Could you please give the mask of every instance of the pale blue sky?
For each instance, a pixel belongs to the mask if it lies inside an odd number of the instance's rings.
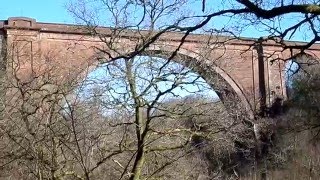
[[[5,20],[9,18],[7,17],[12,17],[21,16],[35,18],[37,21],[42,22],[66,23],[73,23],[74,21],[73,17],[67,12],[66,4],[68,3],[68,0],[3,0],[1,1],[0,10],[0,19]]]

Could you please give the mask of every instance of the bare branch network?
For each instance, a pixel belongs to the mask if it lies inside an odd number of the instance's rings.
[[[268,175],[279,173],[277,168],[303,170],[300,175],[293,173],[295,177],[305,179],[319,177],[319,158],[316,152],[318,143],[302,144],[319,133],[319,96],[317,62],[312,56],[306,55],[319,39],[319,19],[320,7],[316,1],[301,0],[279,1],[222,0],[213,2],[204,0],[72,0],[68,9],[82,26],[67,26],[80,31],[51,34],[50,29],[37,29],[31,19],[9,20],[3,28],[8,32],[6,50],[3,54],[5,72],[1,78],[1,90],[0,149],[0,179],[37,179],[41,180],[80,179],[86,180],[95,179],[233,179],[258,177],[265,180]],[[274,60],[292,61],[298,63],[298,71],[289,67],[293,77],[290,85],[292,97],[285,105],[280,97],[284,97],[283,74],[285,63]],[[251,62],[244,67],[259,67],[258,71],[237,72],[243,59]],[[241,75],[239,81],[253,83],[246,88],[241,87],[228,75],[232,73]],[[196,43],[192,38],[194,33],[205,34]],[[273,79],[265,81],[265,71],[268,75],[277,72]],[[257,36],[251,41],[241,36],[248,34]],[[303,37],[306,43],[288,42]],[[193,51],[185,51],[192,43],[196,44]],[[289,164],[292,154],[297,155],[293,163]],[[240,41],[245,45],[235,48]],[[273,87],[272,81],[281,85]],[[108,30],[100,26],[112,26]],[[268,43],[269,50],[262,49]],[[260,79],[253,79],[257,73]],[[310,151],[303,148],[311,146]],[[284,115],[285,110],[290,113]]]

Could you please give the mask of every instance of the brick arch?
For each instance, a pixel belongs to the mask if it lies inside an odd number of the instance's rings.
[[[283,48],[283,44],[278,44],[273,41],[265,41],[261,43],[257,43],[257,39],[251,38],[243,38],[235,39],[231,37],[223,36],[213,36],[210,34],[191,34],[185,37],[184,33],[174,32],[165,32],[153,43],[149,45],[148,50],[163,50],[170,53],[180,46],[179,54],[194,60],[196,62],[189,62],[197,72],[201,72],[203,77],[216,77],[226,84],[218,90],[222,98],[226,94],[230,94],[234,96],[235,104],[241,105],[252,118],[254,114],[253,111],[263,111],[276,97],[287,98],[283,73],[284,60],[288,60],[295,54],[301,52],[300,45],[308,45],[307,43],[290,41],[282,42],[288,45],[296,48]],[[27,80],[33,77],[33,73],[37,73],[41,74],[50,70],[49,75],[53,77],[55,82],[60,85],[67,81],[77,80],[78,75],[90,66],[94,67],[97,62],[95,54],[98,55],[95,46],[105,50],[109,50],[105,43],[98,36],[94,36],[87,31],[87,27],[75,25],[47,23],[42,23],[30,18],[10,18],[7,20],[0,20],[0,33],[3,41],[2,46],[2,50],[12,57],[13,61],[18,60],[16,53],[23,53],[19,55],[20,67],[18,74],[22,80]],[[143,37],[149,37],[151,31],[140,31],[132,29],[123,30],[117,37],[113,47],[114,51],[110,50],[110,54],[115,56],[119,53],[129,53],[137,48],[135,45],[141,41]],[[105,27],[97,27],[96,31],[102,34],[106,41],[113,36],[113,29]],[[315,57],[320,57],[320,44],[314,44],[304,51],[311,54]],[[10,73],[10,68],[8,69],[3,69],[4,73]],[[226,103],[228,98],[224,98],[224,102]],[[232,89],[231,93],[225,90]],[[13,50],[11,48],[19,49],[19,51]],[[236,105],[230,107],[237,109]],[[181,45],[181,39],[185,41]],[[203,72],[203,70],[208,70],[208,72]]]
[[[287,68],[288,63],[296,62],[299,67],[298,71],[301,71],[302,68],[305,72],[312,71],[312,68],[314,68],[314,66],[319,66],[320,64],[320,59],[315,55],[311,53],[305,52],[300,52],[295,54],[291,57],[292,58],[286,60],[284,63],[283,70],[285,73],[286,75],[288,68],[288,66]]]
[[[254,117],[254,113],[251,108],[250,104],[245,95],[241,89],[240,85],[236,83],[230,75],[214,63],[211,59],[203,57],[198,53],[186,49],[180,48],[178,53],[174,56],[173,60],[176,62],[188,67],[198,74],[212,87],[219,97],[225,106],[229,114],[233,116],[244,114],[251,119],[255,118]],[[149,55],[162,58],[167,59],[172,56],[172,50],[176,50],[176,47],[165,46],[166,48],[161,47],[161,49],[156,47],[150,48],[142,54]]]
[[[200,54],[187,49],[181,48],[177,53],[172,59],[175,62],[183,65],[191,69],[195,72],[199,74],[215,91],[226,108],[229,114],[234,117],[244,115],[252,120],[254,117],[254,113],[252,109],[248,100],[242,90],[241,86],[235,82],[231,76],[217,65],[212,62],[215,62],[207,58],[202,57]],[[154,46],[139,54],[141,56],[149,56],[162,58],[167,59],[171,57],[173,52],[171,51],[177,48],[173,46]],[[92,71],[97,67],[97,63],[92,63],[87,69],[86,74]],[[100,53],[97,53],[97,55],[90,58],[101,59],[102,57]]]
[[[315,65],[319,64],[319,58],[318,58],[313,54],[306,52],[302,52],[304,53],[298,53],[294,55],[291,59],[291,60],[295,59],[293,60],[302,66],[306,66]]]
[[[306,52],[300,52],[293,55],[293,56],[284,63],[284,69],[285,73],[284,84],[286,85],[285,88],[288,100],[292,94],[290,93],[293,93],[291,86],[288,84],[292,80],[296,78],[294,77],[296,73],[311,73],[319,70],[320,61],[318,57],[314,54]],[[295,68],[294,71],[292,71],[290,72],[290,67],[288,67],[289,64],[293,66],[299,66],[297,67],[292,67]],[[288,77],[289,77],[287,73],[292,73],[290,78],[291,78],[289,81]]]

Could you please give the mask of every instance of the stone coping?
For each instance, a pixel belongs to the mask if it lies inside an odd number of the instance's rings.
[[[11,17],[6,20],[0,20],[0,31],[6,31],[11,29],[22,30],[38,31],[42,33],[52,33],[82,35],[94,35],[93,29],[98,33],[107,36],[111,36],[114,29],[110,27],[97,27],[93,28],[88,26],[83,25],[67,24],[53,23],[49,23],[37,22],[36,19],[25,17]],[[185,42],[200,42],[206,43],[208,40],[210,38],[218,43],[226,43],[232,45],[252,45],[259,40],[256,38],[246,38],[244,37],[236,38],[229,36],[225,36],[219,35],[215,36],[203,34],[191,34],[186,38]],[[126,29],[121,32],[121,37],[126,38],[138,38],[151,32],[144,30]],[[184,33],[178,32],[167,32],[162,34],[159,40],[163,41],[167,40],[179,42],[184,35]],[[292,41],[286,41],[285,43],[290,46],[306,45],[306,42]],[[281,46],[281,44],[280,44],[270,40],[263,42],[263,46]],[[315,43],[308,49],[320,50],[320,43]],[[157,34],[157,31],[153,32]]]

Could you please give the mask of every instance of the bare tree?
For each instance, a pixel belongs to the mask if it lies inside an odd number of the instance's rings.
[[[103,67],[105,72],[98,72],[99,75],[93,79],[89,79],[88,83],[92,86],[90,91],[86,88],[82,89],[86,100],[99,101],[99,105],[102,111],[108,117],[113,117],[110,121],[110,128],[115,127],[122,127],[126,130],[122,132],[121,137],[113,138],[113,142],[119,140],[117,148],[124,153],[131,155],[126,159],[114,159],[116,166],[122,167],[120,178],[127,177],[130,179],[153,178],[155,176],[166,177],[170,174],[163,174],[162,171],[166,171],[196,149],[204,145],[201,139],[210,139],[209,137],[222,131],[234,125],[233,123],[227,124],[223,127],[217,121],[209,122],[213,107],[211,104],[213,100],[191,101],[192,106],[186,106],[184,101],[178,100],[188,94],[199,94],[199,98],[209,92],[210,88],[203,79],[186,67],[177,64],[173,65],[171,61],[145,56],[138,58],[118,60],[107,63]],[[209,129],[215,127],[218,129],[210,131]],[[189,172],[185,172],[184,176],[188,176]],[[180,177],[177,173],[174,177]],[[202,123],[200,119],[204,119]]]
[[[115,58],[120,56],[130,58],[142,52],[166,32],[173,31],[185,33],[181,40],[182,45],[186,37],[191,33],[208,33],[228,35],[232,38],[241,38],[241,35],[250,34],[257,32],[256,36],[261,37],[259,42],[268,41],[274,41],[279,44],[283,45],[284,49],[300,49],[302,52],[319,40],[317,26],[318,24],[319,6],[316,1],[302,0],[304,1],[259,1],[241,0],[227,1],[223,0],[214,2],[202,0],[186,1],[182,0],[168,1],[164,0],[156,1],[96,1],[92,2],[83,0],[73,0],[68,8],[81,24],[89,25],[91,32],[100,36],[103,41],[108,45],[108,48],[117,52],[116,47],[112,46],[112,41],[125,34],[125,30],[132,29],[136,29],[138,38],[136,47],[132,50],[125,54],[121,54],[106,52],[110,57]],[[100,32],[96,31],[96,26],[106,25],[114,28],[112,39],[107,38]],[[308,41],[304,44],[294,44],[286,42],[286,40],[298,40]],[[145,30],[148,32],[143,32],[139,30]],[[179,45],[177,51],[180,47]]]
[[[25,53],[25,46],[24,42],[11,44],[6,59],[8,72],[4,79],[9,79],[2,84],[5,94],[4,108],[2,112],[1,127],[1,137],[3,141],[1,143],[1,175],[3,178],[18,179],[62,179],[67,178],[84,179],[88,179],[90,172],[88,168],[90,159],[86,158],[90,150],[92,150],[93,144],[99,143],[101,139],[96,140],[99,135],[101,126],[97,125],[99,119],[93,122],[88,119],[82,120],[88,115],[84,111],[80,116],[74,117],[74,110],[70,111],[65,109],[70,102],[70,95],[74,94],[74,90],[78,85],[78,79],[70,79],[55,75],[54,65],[45,64],[44,66],[30,67],[28,60],[29,55]],[[40,58],[55,58],[48,55]],[[94,119],[97,115],[89,117]],[[38,57],[36,53],[32,56]],[[86,128],[83,127],[86,121]]]
[[[1,169],[5,177],[15,179],[143,179],[161,178],[165,179],[180,178],[196,178],[201,175],[210,178],[227,178],[221,171],[229,171],[234,176],[239,176],[239,162],[225,163],[226,159],[231,157],[230,152],[238,156],[241,149],[241,156],[249,160],[256,146],[252,131],[238,119],[232,119],[225,114],[214,119],[211,114],[217,114],[215,104],[212,99],[206,100],[201,93],[207,88],[204,81],[188,67],[172,65],[172,60],[176,57],[188,34],[198,32],[229,35],[233,38],[240,38],[246,27],[262,29],[261,40],[272,40],[283,45],[284,49],[297,48],[303,51],[319,40],[317,27],[320,8],[315,1],[261,1],[239,0],[210,3],[204,0],[187,1],[183,0],[166,1],[162,0],[138,1],[115,0],[105,1],[101,0],[95,1],[77,0],[70,6],[70,10],[80,22],[86,24],[89,32],[99,37],[104,46],[96,47],[106,59],[100,59],[105,65],[103,79],[96,77],[83,82],[59,79],[53,74],[51,67],[41,68],[26,72],[27,56],[7,56],[7,60],[10,80],[5,86],[7,90],[5,106],[1,123]],[[153,57],[145,56],[146,50],[162,36],[171,31],[184,33],[178,45],[165,60]],[[116,42],[131,29],[135,29],[134,46],[118,47]],[[296,45],[289,44],[284,40],[289,40],[300,34],[308,37],[308,44]],[[99,30],[98,25],[109,25],[113,27],[111,36]],[[230,23],[215,25],[217,18],[221,18]],[[187,98],[182,95],[187,92],[200,95]],[[188,85],[196,88],[189,92]],[[294,15],[295,21],[287,21]],[[191,160],[193,164],[186,166]],[[142,56],[143,60],[136,57]]]
[[[93,34],[99,36],[101,40],[108,47],[105,49],[98,48],[103,54],[108,56],[112,60],[123,58],[129,61],[136,56],[143,54],[147,49],[167,32],[173,31],[184,33],[176,49],[172,50],[172,54],[167,58],[170,60],[177,55],[187,36],[192,33],[203,33],[215,35],[219,34],[228,35],[230,39],[234,38],[241,39],[241,36],[246,34],[248,27],[250,33],[260,31],[256,36],[260,36],[258,44],[267,41],[273,41],[282,45],[283,47],[282,51],[294,49],[298,49],[302,53],[319,40],[318,29],[317,29],[320,10],[318,2],[305,0],[303,1],[259,1],[241,0],[227,1],[223,0],[214,2],[202,0],[188,1],[167,1],[163,0],[147,1],[124,1],[95,1],[92,3],[85,1],[72,1],[71,5],[69,9],[78,20],[82,24],[88,25],[88,30]],[[260,129],[268,129],[264,132],[256,131],[257,142],[252,141],[245,146],[242,139],[251,139],[242,131],[237,131],[244,136],[234,141],[238,148],[244,151],[249,151],[253,148],[251,144],[258,144],[258,158],[262,158],[262,152],[269,148],[271,137],[278,121],[274,119],[270,120],[263,119],[254,123],[255,130]],[[131,29],[135,29],[137,37],[133,48],[128,47],[125,51],[121,50],[125,47],[115,47],[116,41]],[[97,28],[100,24],[114,27],[111,37],[107,36]],[[269,109],[273,114],[283,109],[275,101],[275,105]],[[286,41],[286,40],[304,39],[308,43],[300,44],[293,44]],[[252,133],[254,129],[246,128]],[[259,164],[266,164],[266,159],[264,161]],[[265,178],[264,171],[261,178]],[[289,60],[295,56],[288,59],[280,59],[283,60]],[[140,102],[138,98],[136,102]]]
[[[1,169],[3,178],[22,179],[129,179],[153,178],[160,177],[168,179],[173,177],[190,178],[195,178],[200,175],[209,177],[215,175],[206,165],[207,161],[200,156],[192,157],[212,144],[230,129],[238,124],[231,119],[225,114],[213,121],[211,115],[223,109],[221,105],[216,106],[211,89],[201,77],[189,68],[164,59],[146,56],[129,59],[122,59],[104,64],[101,71],[83,81],[79,81],[84,77],[78,74],[80,78],[55,76],[54,64],[43,67],[25,68],[28,64],[24,56],[24,49],[18,44],[13,44],[14,51],[8,52],[7,63],[8,75],[5,87],[7,93],[4,112],[1,122]],[[226,146],[232,151],[233,147],[231,141],[227,142]],[[195,164],[185,165],[191,158]],[[54,58],[54,54],[41,57]],[[176,167],[181,167],[178,173]]]

